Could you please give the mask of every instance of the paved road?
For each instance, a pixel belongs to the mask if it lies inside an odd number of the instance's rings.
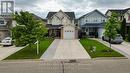
[[[121,44],[112,44],[112,49],[113,49],[119,52],[125,56],[130,59],[130,43],[124,42]],[[102,43],[106,45],[107,46],[109,46],[109,43],[101,40],[102,39],[95,39]]]
[[[89,55],[80,43],[79,40],[67,40],[58,39],[54,40],[54,41],[47,50],[42,56],[41,59],[91,59]]]
[[[14,53],[22,49],[24,47],[17,47],[13,46],[9,47],[4,47],[0,46],[0,60],[2,60]]]
[[[32,60],[28,61],[6,61],[0,62],[0,73],[130,73],[130,60],[126,59],[109,59],[107,60],[78,60],[77,62],[73,63],[68,62],[68,61],[57,60],[53,61],[55,60],[49,61],[30,61]]]

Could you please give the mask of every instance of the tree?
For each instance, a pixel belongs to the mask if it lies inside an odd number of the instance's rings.
[[[12,36],[14,40],[15,38],[15,42],[19,42],[18,43],[20,42],[25,45],[29,44],[29,45],[31,49],[31,45],[35,43],[37,41],[42,40],[40,39],[44,38],[44,36],[47,32],[47,30],[43,24],[40,20],[36,20],[32,15],[32,14],[26,11],[26,12],[21,11],[20,13],[16,12],[15,13],[13,16],[14,16],[14,20],[17,22],[17,26],[12,29]]]
[[[120,31],[123,38],[125,41],[126,35],[125,37],[126,33],[126,20],[125,17],[121,23],[121,26]]]
[[[39,54],[39,41],[43,39],[45,34],[47,33],[47,29],[46,29],[44,25],[43,27],[43,23],[38,21],[37,24],[38,22],[40,27],[39,28],[35,28],[33,31],[35,32],[33,33],[37,35],[35,35],[37,42],[36,41],[37,46],[37,54]]]
[[[115,38],[117,33],[118,33],[119,25],[120,22],[118,20],[118,15],[116,13],[112,12],[112,14],[106,23],[105,28],[105,30],[104,35],[109,38],[110,48],[111,46],[111,40]]]

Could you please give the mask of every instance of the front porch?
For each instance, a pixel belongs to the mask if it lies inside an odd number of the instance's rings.
[[[104,30],[104,24],[106,23],[103,22],[101,23],[87,23],[81,26],[81,33],[82,31],[81,35],[84,37],[97,38],[102,38]]]
[[[58,39],[62,38],[61,37],[61,33],[62,29],[61,31],[62,28],[60,28],[64,25],[57,25],[47,24],[46,26],[48,29],[48,35],[46,36]]]
[[[98,28],[96,27],[84,27],[83,29],[82,27],[82,32],[84,33],[81,35],[85,37],[98,38]]]
[[[61,29],[49,29],[48,32],[49,37],[60,39],[61,37]]]

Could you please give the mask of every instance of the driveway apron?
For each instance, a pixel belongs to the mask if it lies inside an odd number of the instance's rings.
[[[91,59],[89,55],[84,48],[80,43],[79,40],[67,40],[58,39],[54,40],[54,41],[47,50],[41,57],[41,59]]]

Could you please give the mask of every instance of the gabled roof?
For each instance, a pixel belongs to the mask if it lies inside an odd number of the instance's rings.
[[[110,11],[111,12],[115,12],[120,14],[124,14],[125,13],[129,10],[130,10],[130,8],[126,8],[128,9],[111,9],[107,10],[106,14],[105,15]]]
[[[43,18],[40,17],[33,13],[31,13],[34,18],[38,20],[42,20]]]
[[[32,16],[37,20],[41,20],[45,22],[47,22],[47,20],[40,17],[33,13],[32,12]]]
[[[71,18],[69,19],[75,19],[75,15],[74,12],[63,12],[66,14]],[[58,12],[49,12],[46,18],[50,18],[51,17]]]
[[[85,16],[87,16],[95,12],[99,13],[100,14],[104,17],[108,17],[102,13],[98,10],[97,9],[84,15],[77,19],[80,19],[84,17]]]

